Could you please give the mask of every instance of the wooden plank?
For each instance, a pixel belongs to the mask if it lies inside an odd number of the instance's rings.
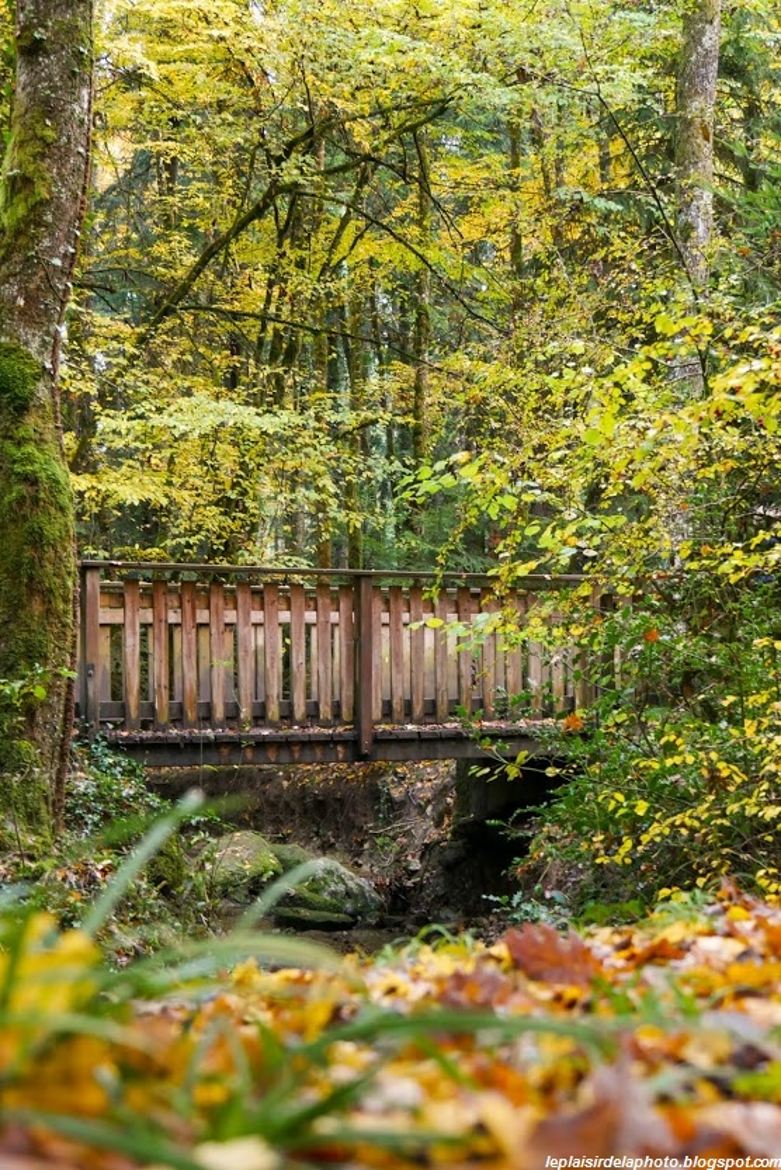
[[[565,674],[564,651],[557,649],[553,655],[551,663],[551,683],[554,709],[553,714],[559,714],[564,711],[565,703]]]
[[[403,645],[404,633],[403,628],[404,606],[403,592],[400,586],[391,586],[389,590],[389,637],[391,722],[398,724],[404,722],[404,652]]]
[[[99,703],[98,674],[100,647],[100,596],[101,572],[99,568],[89,568],[82,571],[81,592],[81,652],[82,673],[81,684],[81,714],[86,723],[89,736],[97,735],[99,728]]]
[[[143,705],[148,702],[152,717],[154,713],[154,705],[153,700],[154,694],[152,620],[151,603],[148,609],[148,620],[145,619],[145,613],[143,596],[144,588],[142,584],[142,595],[140,617],[140,647],[141,669],[141,719],[144,720]],[[151,585],[150,587],[150,603],[151,601]]]
[[[280,717],[281,677],[281,663],[279,613],[279,586],[268,582],[263,588],[265,627],[265,711],[266,723],[270,725],[278,724]]]
[[[473,659],[471,651],[467,649],[459,649],[457,669],[458,677],[458,704],[469,715],[472,710],[472,685]],[[460,587],[457,594],[457,606],[459,623],[470,628],[473,608],[471,593],[468,587]],[[464,640],[472,637],[469,628],[467,633],[461,636],[460,641],[463,645]]]
[[[111,702],[111,626],[100,623],[99,632],[98,677],[98,685],[99,703]]]
[[[354,711],[355,666],[354,662],[353,591],[350,586],[341,586],[339,590],[339,625],[338,629],[339,645],[340,693],[341,721],[345,723],[352,722]]]
[[[123,649],[123,683],[124,725],[129,730],[135,730],[140,727],[140,621],[139,617],[140,603],[140,589],[138,580],[128,580],[123,583],[124,603]]]
[[[448,678],[448,638],[446,628],[438,626],[435,631],[435,710],[437,722],[443,722],[447,720],[449,713]],[[435,613],[437,619],[446,624],[448,613],[448,601],[447,592],[443,588],[436,600]]]
[[[246,728],[252,725],[252,718],[254,691],[254,650],[252,622],[252,602],[251,587],[248,582],[239,582],[236,587],[236,641],[238,661],[238,695],[239,723],[241,727]]]
[[[236,617],[235,608],[232,612],[225,608],[225,626],[223,642],[224,688],[225,704],[237,704],[238,699],[234,669],[236,661],[236,648],[235,644],[236,626]]]
[[[528,665],[529,685],[531,693],[531,707],[533,714],[537,715],[542,712],[543,704],[543,668],[542,645],[537,642],[528,642]]]
[[[411,714],[411,720],[414,725],[424,722],[425,706],[425,629],[422,624],[423,620],[423,611],[422,588],[416,585],[410,589],[409,599],[410,615],[410,627],[419,626],[410,630]]]
[[[156,728],[166,728],[169,724],[169,653],[168,608],[168,581],[155,580],[152,585],[153,637],[154,689],[154,722]]]
[[[208,607],[203,610],[199,607],[196,613],[198,653],[198,688],[199,702],[209,704],[211,700],[210,640],[208,616]]]
[[[190,729],[198,726],[198,664],[197,641],[197,607],[195,583],[191,581],[181,583],[182,687],[182,721],[185,728]]]
[[[171,662],[170,676],[171,680],[171,701],[181,703],[182,693],[182,649],[181,614],[179,609],[176,623],[171,623],[171,615],[169,610],[169,631]]]
[[[523,677],[523,653],[522,644],[518,643],[509,647],[506,656],[506,688],[508,694],[511,698],[520,694],[524,690]],[[515,595],[512,600],[512,604],[516,610],[518,627],[523,628],[526,609],[524,596]]]
[[[255,692],[257,701],[261,704],[265,705],[265,615],[263,607],[263,596],[262,589],[254,589],[253,594],[253,626],[255,642]]]
[[[374,736],[374,723],[372,709],[374,658],[373,588],[371,577],[360,575],[354,581],[354,623],[355,645],[354,650],[355,678],[354,697],[358,755],[365,759],[371,753]]]
[[[490,633],[483,638],[482,657],[482,709],[485,717],[491,719],[495,714],[497,682],[496,671],[496,634]],[[496,601],[491,596],[481,597],[481,611],[485,613],[495,613],[498,607]]]
[[[384,598],[382,589],[378,587],[373,589],[372,604],[372,621],[374,654],[372,682],[372,709],[374,723],[381,722],[383,718],[384,676],[387,664],[386,647],[383,628]]]
[[[210,720],[212,727],[220,728],[225,726],[225,609],[224,586],[219,582],[212,582],[209,591],[209,645],[210,681]]]
[[[333,717],[333,674],[331,620],[331,594],[330,585],[326,582],[318,582],[316,592],[317,634],[317,667],[319,722],[323,724],[331,724]]]
[[[290,616],[291,642],[290,657],[292,716],[294,723],[305,723],[307,715],[306,706],[307,702],[306,689],[306,599],[304,585],[294,584],[290,586]]]
[[[309,692],[311,700],[316,704],[318,699],[318,673],[317,669],[318,659],[318,633],[316,623],[316,613],[313,612],[312,619],[308,622],[309,636]]]

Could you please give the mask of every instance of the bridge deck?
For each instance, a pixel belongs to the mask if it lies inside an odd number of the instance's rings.
[[[503,608],[522,627],[543,590],[573,584],[578,578],[528,578],[499,604],[488,578],[469,574],[445,575],[435,595],[432,574],[84,562],[82,573],[78,716],[90,734],[101,732],[150,763],[235,762],[442,758],[480,754],[473,733],[464,731],[464,717],[480,715],[482,736],[509,751],[530,750],[540,719],[586,703],[589,697],[572,647],[544,651],[539,643],[510,638],[497,627]],[[532,722],[516,719],[521,708]]]
[[[533,757],[542,751],[539,733],[543,727],[549,727],[553,721],[541,719],[522,723],[495,723],[468,731],[459,724],[375,728],[369,755],[360,752],[357,732],[352,728],[302,728],[274,729],[254,728],[246,731],[224,730],[149,732],[109,732],[108,740],[150,767],[190,766],[195,763],[206,765],[228,765],[431,760],[440,759],[481,758],[488,754],[510,759],[523,752]]]

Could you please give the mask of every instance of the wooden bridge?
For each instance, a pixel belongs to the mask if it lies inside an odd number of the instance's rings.
[[[81,565],[81,621],[78,717],[89,735],[104,734],[152,766],[234,763],[428,759],[481,755],[480,739],[505,755],[535,747],[535,724],[556,712],[587,704],[590,697],[571,647],[545,652],[538,643],[511,644],[495,627],[500,608],[513,607],[521,626],[543,590],[574,584],[579,578],[526,578],[515,592],[497,601],[490,578],[475,575],[323,570],[87,561]],[[479,719],[479,737],[464,726],[470,715]],[[526,695],[525,718],[516,717],[519,695]]]

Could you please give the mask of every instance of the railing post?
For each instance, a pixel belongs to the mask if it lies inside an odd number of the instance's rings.
[[[97,567],[82,567],[81,572],[81,595],[80,634],[81,646],[80,711],[90,739],[98,734],[100,721],[98,678],[100,650],[100,596],[101,570]]]
[[[374,741],[374,726],[372,706],[374,663],[373,628],[373,594],[372,577],[362,574],[357,574],[354,581],[353,594],[354,613],[355,665],[355,722],[359,756],[369,759]]]

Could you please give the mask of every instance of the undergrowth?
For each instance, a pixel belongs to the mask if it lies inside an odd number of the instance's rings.
[[[727,875],[773,902],[781,899],[781,839],[776,831],[781,812],[781,633],[777,628],[778,588],[775,581],[749,580],[738,585],[691,582],[685,578],[666,581],[663,596],[629,599],[614,612],[591,617],[581,631],[591,660],[602,664],[594,680],[599,694],[592,707],[561,719],[547,749],[562,760],[549,802],[537,811],[536,822],[508,829],[519,841],[517,912],[536,897],[545,908],[560,899],[570,916],[599,915],[599,905],[632,914],[687,888],[714,891]]]

